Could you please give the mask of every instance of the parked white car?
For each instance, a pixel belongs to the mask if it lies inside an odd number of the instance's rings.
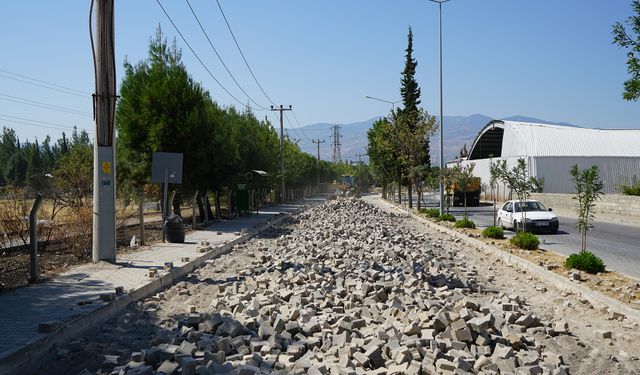
[[[516,231],[517,228],[521,228],[522,221],[524,221],[526,231],[537,232],[541,232],[558,233],[559,223],[557,216],[550,209],[546,208],[541,202],[534,200],[528,200],[523,202],[518,200],[510,200],[505,203],[502,208],[498,210],[497,217],[497,226],[504,228],[508,228]]]

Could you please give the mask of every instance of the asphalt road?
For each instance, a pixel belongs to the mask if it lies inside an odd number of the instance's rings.
[[[602,258],[608,270],[615,271],[634,278],[640,280],[640,227],[598,221],[596,216],[593,229],[587,233],[587,250]],[[576,226],[576,219],[560,216],[559,219],[560,225],[558,234],[538,234],[541,243],[539,247],[565,255],[569,255],[579,251],[581,246],[580,234]],[[469,218],[474,221],[480,229],[493,225],[492,205],[487,205],[479,207],[471,207],[467,208]],[[425,201],[429,207],[438,207],[438,197],[431,193],[425,195]],[[452,207],[449,211],[457,217],[463,217],[463,207]],[[511,237],[514,233],[509,230],[505,230],[505,237]]]

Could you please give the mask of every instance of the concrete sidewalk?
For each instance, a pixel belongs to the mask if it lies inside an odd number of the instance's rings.
[[[119,255],[115,264],[104,262],[80,265],[46,282],[0,294],[0,374],[11,373],[23,373],[56,343],[65,341],[88,329],[99,325],[134,302],[154,294],[171,285],[178,279],[209,260],[229,251],[233,245],[246,241],[259,232],[306,207],[323,202],[323,198],[310,198],[293,203],[266,207],[258,214],[215,223],[201,230],[189,232],[183,244],[160,243],[144,247],[138,251]],[[40,323],[50,323],[53,332],[47,333],[38,332]],[[202,253],[199,248],[202,241],[208,241],[212,249]],[[151,267],[159,269],[157,278],[148,276]],[[165,262],[173,262],[173,271],[163,271]],[[115,296],[116,287],[123,287],[126,292],[121,295]],[[106,297],[112,295],[112,300],[102,301],[101,296]]]

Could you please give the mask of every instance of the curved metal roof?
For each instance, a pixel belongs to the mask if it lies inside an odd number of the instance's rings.
[[[494,120],[482,129],[476,138],[470,151],[470,159],[480,159],[489,157],[489,150],[493,150],[493,157],[538,156],[580,156],[591,157],[596,156],[619,157],[640,157],[640,130],[634,129],[597,129],[543,124]],[[499,149],[500,155],[496,155]]]

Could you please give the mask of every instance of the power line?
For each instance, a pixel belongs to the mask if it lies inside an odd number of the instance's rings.
[[[18,123],[30,126],[60,130],[72,130],[75,128],[70,126],[62,124],[44,121],[36,120],[13,116],[8,115],[0,114],[0,120],[14,123]]]
[[[215,53],[221,63],[229,75],[238,87],[245,95],[252,102],[257,106],[262,109],[267,109],[255,101],[244,89],[239,83],[229,69],[216,48],[215,47],[211,39],[208,34],[205,30],[196,13],[188,0],[186,2],[198,24],[201,30],[205,36],[209,44]]]
[[[306,134],[303,128],[298,120],[298,119],[294,111],[291,111],[291,112],[298,127],[302,133],[305,138],[309,141],[311,141],[311,140]]]
[[[8,78],[9,79],[20,82],[32,85],[63,93],[70,95],[73,95],[85,98],[91,95],[89,94],[81,94],[74,92],[61,89],[43,84],[41,84],[18,78],[13,77],[0,73],[0,77]]]
[[[49,82],[21,74],[15,73],[1,69],[0,68],[0,72],[23,78],[51,86],[61,89],[78,93],[78,94],[87,95],[91,95],[91,93],[75,89],[61,85]]]
[[[232,30],[224,12],[220,4],[219,0],[216,0],[219,9],[224,19],[230,33],[241,55],[244,62],[251,74],[254,80],[262,92],[272,105],[275,105],[274,101],[269,97],[257,79],[246,58]]]
[[[194,50],[188,42],[172,19],[167,12],[161,3],[160,0],[156,0],[161,9],[183,41],[199,62],[216,83],[232,98],[242,106],[244,106],[244,104],[227,90],[218,80],[211,72],[199,56]]]
[[[71,108],[49,104],[28,99],[0,93],[0,99],[10,101],[41,108],[57,111],[73,114],[81,115],[86,116],[91,116],[90,113],[77,110]]]

